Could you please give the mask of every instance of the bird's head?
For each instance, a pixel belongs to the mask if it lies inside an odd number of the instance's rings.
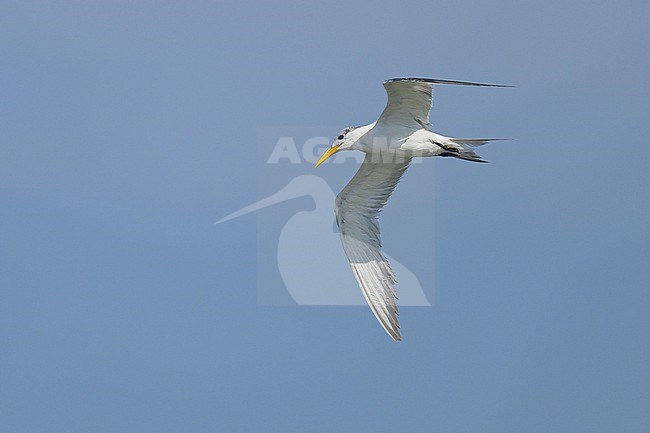
[[[351,150],[356,142],[360,138],[360,134],[355,133],[356,127],[348,127],[339,132],[339,133],[334,140],[331,146],[324,152],[314,166],[317,167],[321,164],[332,155],[340,150]]]

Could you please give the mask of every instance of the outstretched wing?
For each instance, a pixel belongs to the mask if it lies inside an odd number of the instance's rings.
[[[439,84],[458,85],[488,87],[512,87],[510,86],[478,83],[459,81],[437,79],[419,78],[396,78],[385,81],[383,84],[388,95],[388,101],[384,110],[378,120],[378,123],[395,124],[410,127],[422,126],[428,123],[429,115],[433,100],[432,98],[433,84]]]
[[[396,303],[395,278],[390,266],[381,250],[380,230],[378,222],[378,216],[409,164],[410,158],[394,162],[371,162],[372,155],[367,154],[365,160],[355,175],[336,198],[336,217],[342,243],[356,279],[364,297],[378,320],[389,335],[395,340],[402,340],[399,332],[398,313]]]

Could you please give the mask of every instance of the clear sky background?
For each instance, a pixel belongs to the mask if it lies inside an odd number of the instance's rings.
[[[650,430],[650,121],[650,7],[648,2],[283,2],[64,2],[2,1],[0,15],[0,431],[5,432],[419,432],[646,432]],[[513,137],[516,141],[492,144],[480,153],[492,163],[483,165],[440,159],[412,167],[383,215],[384,243],[436,290],[434,306],[402,309],[403,343],[391,342],[365,307],[257,307],[255,214],[218,227],[213,222],[256,198],[256,132],[260,127],[336,125],[334,130],[374,121],[385,103],[383,79],[410,75],[514,84],[517,89],[439,89],[431,123],[449,135]],[[435,258],[413,252],[425,251],[417,238],[400,236],[400,215],[415,216],[435,199]],[[340,188],[346,181],[323,166],[321,174]]]

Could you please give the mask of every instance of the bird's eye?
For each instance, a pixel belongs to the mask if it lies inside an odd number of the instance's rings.
[[[340,140],[344,139],[344,135],[340,135],[336,138],[339,140]]]

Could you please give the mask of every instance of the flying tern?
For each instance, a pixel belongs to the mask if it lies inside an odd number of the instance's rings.
[[[509,87],[513,86],[424,78],[393,78],[383,83],[388,96],[387,105],[378,119],[369,125],[344,128],[316,162],[315,168],[335,153],[344,150],[358,150],[366,153],[365,158],[358,171],[335,199],[335,213],[341,241],[354,275],[364,297],[378,321],[393,340],[401,340],[395,289],[396,278],[381,248],[380,231],[378,216],[413,158],[435,156],[452,157],[475,162],[486,162],[473,150],[477,147],[498,139],[476,138],[453,138],[441,135],[433,131],[428,119],[432,104],[433,85],[440,84],[485,87]]]

